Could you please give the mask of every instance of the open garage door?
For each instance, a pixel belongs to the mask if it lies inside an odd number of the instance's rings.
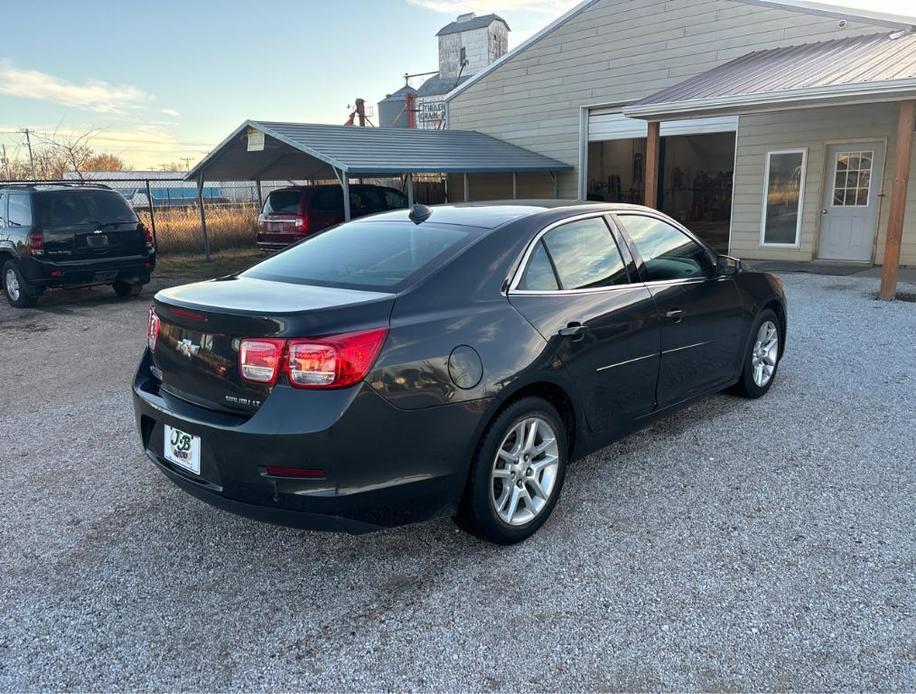
[[[727,252],[730,223],[735,144],[738,121],[736,116],[713,117],[662,122],[658,200],[658,208],[687,226],[720,252]],[[591,110],[588,117],[587,161],[581,173],[580,190],[588,200],[643,204],[647,127],[646,121],[626,117],[617,109]]]

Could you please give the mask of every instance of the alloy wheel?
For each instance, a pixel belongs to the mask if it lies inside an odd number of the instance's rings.
[[[531,522],[547,505],[556,484],[559,465],[559,450],[556,433],[550,423],[541,417],[530,416],[515,424],[502,441],[493,463],[491,475],[491,499],[495,510],[502,521],[513,526],[519,526]]]
[[[754,383],[761,388],[767,385],[773,377],[777,363],[779,343],[777,326],[771,321],[767,320],[762,323],[758,331],[755,343],[751,354]]]
[[[4,285],[9,296],[14,302],[19,300],[21,291],[20,285],[15,271],[12,268],[7,270],[4,280]]]

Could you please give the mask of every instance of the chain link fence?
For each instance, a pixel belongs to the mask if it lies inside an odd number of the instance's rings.
[[[171,174],[155,175],[147,171],[133,175],[127,172],[97,173],[69,174],[60,183],[72,184],[82,182],[104,185],[119,192],[128,201],[139,217],[153,232],[157,252],[164,255],[200,253],[205,251],[204,225],[206,229],[206,242],[210,252],[240,248],[255,248],[260,202],[273,190],[291,185],[339,184],[335,181],[262,181],[260,187],[254,181],[205,182],[199,199],[197,184]],[[441,176],[422,175],[414,177],[414,192],[416,203],[437,204],[445,201],[445,183]],[[405,181],[399,177],[376,179],[354,179],[354,184],[359,182],[392,187],[406,192]],[[53,184],[53,181],[19,181],[19,183]]]

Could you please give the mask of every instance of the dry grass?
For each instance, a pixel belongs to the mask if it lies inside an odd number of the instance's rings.
[[[173,254],[157,257],[157,263],[154,275],[161,278],[204,279],[220,277],[242,271],[264,258],[263,254],[257,249],[225,249],[212,254],[208,262],[201,253],[187,254]]]
[[[211,251],[242,248],[254,248],[257,229],[257,209],[252,205],[214,205],[206,207],[206,214],[208,237]],[[199,210],[196,206],[163,208],[155,210],[157,253],[163,256],[178,254],[193,254],[202,253],[203,247]],[[139,218],[148,226],[150,225],[149,212],[138,211]]]

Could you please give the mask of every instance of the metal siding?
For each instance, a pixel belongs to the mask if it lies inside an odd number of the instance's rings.
[[[571,164],[578,162],[580,130],[578,114],[581,107],[625,103],[646,96],[736,56],[730,54],[795,43],[885,31],[886,27],[850,20],[846,29],[838,31],[836,19],[724,0],[593,0],[519,51],[510,54],[483,73],[474,76],[449,102],[449,126],[483,132]],[[577,174],[561,174],[561,196],[577,196]],[[788,33],[797,29],[805,38],[789,38]],[[762,36],[758,27],[766,27]]]

